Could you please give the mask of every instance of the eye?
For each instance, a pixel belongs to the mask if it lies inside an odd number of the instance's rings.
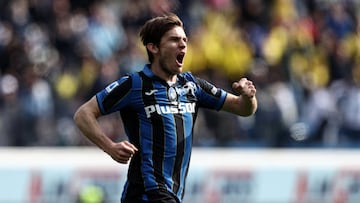
[[[188,41],[186,37],[182,38],[184,37],[174,37],[176,36],[172,37],[171,36],[170,41],[177,42],[182,42],[187,43],[187,41]]]
[[[178,37],[171,37],[170,40],[174,42],[176,42],[180,40],[180,38]]]

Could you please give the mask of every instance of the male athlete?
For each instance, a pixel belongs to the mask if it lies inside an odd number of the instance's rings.
[[[178,203],[182,202],[191,154],[193,129],[199,107],[217,110],[222,110],[242,116],[250,116],[257,110],[256,89],[252,82],[243,78],[231,85],[238,96],[234,95],[214,86],[203,79],[198,78],[187,72],[182,72],[183,63],[187,48],[187,38],[181,20],[173,14],[152,18],[144,24],[140,32],[140,37],[146,49],[150,63],[144,66],[142,71],[130,74],[122,77],[105,88],[80,107],[74,115],[75,122],[85,136],[119,163],[126,164],[131,159],[128,171],[128,178],[125,184],[121,200],[122,203]],[[115,112],[120,112],[129,141],[113,142],[100,128],[97,118]]]

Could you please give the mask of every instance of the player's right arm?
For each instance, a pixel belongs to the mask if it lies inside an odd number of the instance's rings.
[[[128,161],[137,150],[137,148],[133,145],[127,141],[118,142],[114,142],[103,132],[97,119],[102,115],[100,111],[99,106],[97,102],[96,95],[88,101],[82,105],[78,108],[74,115],[74,120],[77,126],[80,130],[90,141],[96,145],[101,149],[108,154],[116,161],[120,163],[126,164]]]

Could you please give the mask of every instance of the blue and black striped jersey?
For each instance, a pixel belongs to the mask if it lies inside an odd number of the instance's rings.
[[[165,81],[153,74],[149,65],[145,65],[144,70],[123,77],[109,85],[103,90],[97,93],[97,101],[102,114],[108,114],[114,112],[120,112],[129,141],[136,146],[139,150],[131,160],[128,171],[128,179],[123,192],[123,197],[134,192],[141,194],[147,191],[158,189],[165,189],[177,196],[179,200],[183,199],[185,182],[188,171],[191,153],[194,122],[196,118],[197,112],[200,107],[218,110],[223,106],[227,93],[223,90],[214,86],[206,81],[195,77],[189,72],[182,73],[178,75],[176,84],[168,85]]]

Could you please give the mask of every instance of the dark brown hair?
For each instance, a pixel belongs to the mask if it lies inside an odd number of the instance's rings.
[[[161,40],[161,39],[166,32],[173,28],[177,26],[183,27],[183,23],[182,22],[177,15],[173,14],[174,13],[170,13],[165,15],[153,18],[147,21],[141,29],[139,34],[141,38],[141,41],[145,47],[148,43],[152,43],[158,46]],[[153,61],[153,55],[147,50],[148,57],[151,64]]]

